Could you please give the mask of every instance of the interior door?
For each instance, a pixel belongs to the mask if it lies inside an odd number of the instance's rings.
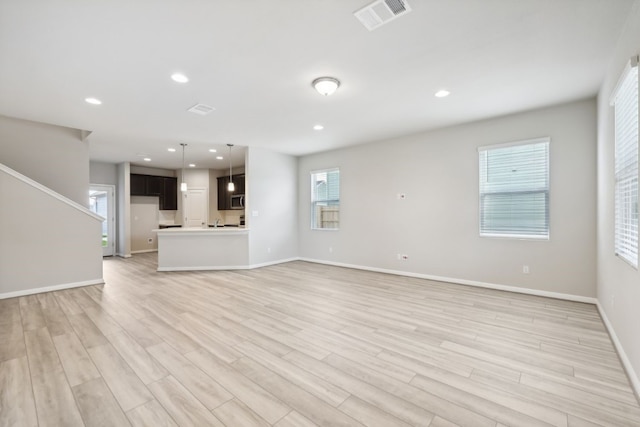
[[[184,221],[183,223],[185,227],[200,227],[207,226],[208,220],[208,191],[204,188],[190,188],[188,191],[183,193]]]
[[[103,256],[113,256],[115,251],[115,186],[109,185],[98,185],[90,184],[90,210],[104,218],[102,224],[101,243],[103,252]]]

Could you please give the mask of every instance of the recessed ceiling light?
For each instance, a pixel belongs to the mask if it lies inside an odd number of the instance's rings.
[[[196,164],[191,163],[190,162],[189,167],[193,167],[191,168],[196,167]]]
[[[168,151],[171,152],[176,152],[176,149],[174,148],[168,148]]]
[[[217,156],[216,159],[219,160],[223,160],[224,159],[223,156]]]
[[[89,98],[85,98],[85,101],[90,104],[95,105],[101,105],[102,103],[103,102],[98,99],[93,97],[87,97]]]
[[[179,83],[187,83],[189,80],[189,78],[183,74],[179,73],[175,73],[171,75],[171,79],[176,82]]]
[[[148,162],[152,161],[150,160],[152,159],[147,157],[143,159],[144,161]]]
[[[434,94],[437,97],[442,98],[447,96],[451,94],[450,93],[448,90],[443,89],[441,90],[440,90]]]
[[[316,125],[312,128],[315,130],[323,130],[324,128],[324,126],[319,124]]]
[[[209,149],[209,152],[214,153],[218,151],[215,149]]]

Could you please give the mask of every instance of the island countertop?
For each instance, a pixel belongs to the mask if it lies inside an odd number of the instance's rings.
[[[185,234],[199,234],[222,233],[227,234],[231,233],[236,234],[243,234],[249,231],[249,228],[245,228],[246,227],[242,226],[238,227],[209,227],[205,228],[201,227],[181,227],[167,228],[157,229],[151,230],[160,234],[174,235]]]

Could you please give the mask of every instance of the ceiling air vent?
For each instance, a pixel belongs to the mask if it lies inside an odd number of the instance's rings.
[[[202,115],[206,115],[210,113],[215,110],[215,108],[204,104],[197,104],[186,110],[188,111],[197,114]]]
[[[411,8],[405,0],[377,0],[372,3],[353,13],[355,16],[369,31],[371,31],[411,11]]]

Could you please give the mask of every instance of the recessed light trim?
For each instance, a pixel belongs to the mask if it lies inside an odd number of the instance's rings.
[[[142,159],[146,162],[149,162],[153,159],[146,157]]]
[[[222,160],[225,158],[222,156],[216,156],[216,159],[218,160]]]
[[[325,129],[324,128],[324,126],[320,124],[318,124],[313,126],[313,129],[317,131]]]
[[[192,167],[196,167],[196,164],[192,163],[191,164],[190,162],[189,167],[194,168]]]
[[[209,149],[208,151],[212,153],[216,153],[218,151],[215,149]]]
[[[435,97],[442,98],[446,97],[450,95],[450,91],[449,91],[445,89],[441,89],[434,94]]]
[[[181,73],[175,73],[171,75],[171,79],[176,82],[179,83],[185,83],[189,82],[189,78],[185,75]]]
[[[168,148],[167,151],[172,152],[176,152],[176,149],[174,148]]]
[[[94,97],[87,97],[86,99],[85,97],[85,102],[86,102],[93,105],[101,105],[102,103],[102,101]]]

